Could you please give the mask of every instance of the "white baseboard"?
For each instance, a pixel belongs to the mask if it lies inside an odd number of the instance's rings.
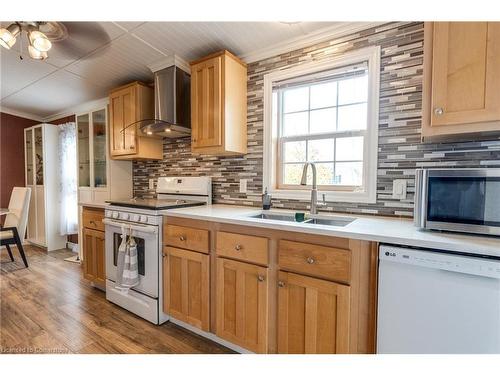
[[[256,354],[248,350],[239,346],[229,342],[219,337],[212,333],[201,330],[191,325],[171,317],[170,317],[169,321],[193,332],[201,336],[209,339],[239,353],[244,354]]]

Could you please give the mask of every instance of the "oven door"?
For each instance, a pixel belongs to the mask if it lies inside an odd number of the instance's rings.
[[[159,280],[159,272],[158,268],[159,260],[158,226],[133,223],[128,223],[110,219],[104,219],[105,227],[105,246],[106,268],[106,278],[116,283],[117,275],[117,267],[118,251],[121,241],[122,227],[126,227],[125,231],[128,237],[130,227],[132,236],[137,244],[138,264],[139,277],[140,281],[136,287],[132,288],[136,291],[147,295],[154,298],[158,298]]]

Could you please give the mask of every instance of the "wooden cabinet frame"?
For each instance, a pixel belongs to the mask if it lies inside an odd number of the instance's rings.
[[[225,304],[218,287],[223,281],[223,275],[219,270],[222,264],[239,266],[240,272],[247,269],[258,269],[266,273],[265,278],[267,282],[267,313],[266,346],[252,345],[225,334],[222,338],[235,344],[255,352],[272,353],[278,353],[278,291],[279,272],[291,270],[281,270],[278,264],[278,248],[280,240],[292,241],[339,249],[350,252],[350,272],[348,281],[333,281],[314,276],[307,276],[313,279],[337,285],[339,297],[343,302],[347,298],[343,286],[348,287],[348,308],[343,303],[344,311],[348,311],[348,319],[343,318],[342,322],[348,322],[343,327],[345,334],[336,346],[337,351],[349,353],[375,353],[376,333],[376,301],[378,256],[376,243],[365,241],[329,236],[325,236],[275,230],[246,226],[172,217],[167,215],[164,221],[169,224],[205,230],[209,231],[210,290],[210,325],[209,332],[215,334],[219,333],[220,321],[220,307]],[[255,236],[267,239],[268,256],[267,264],[256,263],[243,258],[233,257],[231,253],[216,253],[218,232],[232,233],[248,236]],[[246,252],[252,253],[252,241],[245,241]]]
[[[485,53],[484,61],[485,65],[484,70],[479,76],[465,66],[460,68],[454,67],[452,72],[448,72],[448,48],[454,48],[455,53],[465,59],[470,58],[472,52],[458,46],[449,46],[447,42],[450,24],[449,22],[426,22],[424,26],[424,64],[422,114],[422,136],[424,140],[451,137],[470,140],[472,134],[495,132],[500,132],[500,92],[498,88],[500,84],[500,22],[481,22],[464,24],[469,26],[485,24],[487,36],[481,36],[479,32],[477,38],[482,38],[485,45],[482,51],[477,49],[476,54]],[[445,107],[448,99],[446,94],[449,80],[456,77],[458,73],[462,74],[461,85],[481,85],[481,79],[485,81],[483,107],[476,105],[476,109],[463,109],[455,108],[448,113]],[[467,90],[455,90],[453,96],[460,103],[467,103]],[[444,114],[438,115],[433,112],[439,108],[443,108]],[[479,39],[477,48],[481,47]],[[460,95],[460,101],[456,98]]]

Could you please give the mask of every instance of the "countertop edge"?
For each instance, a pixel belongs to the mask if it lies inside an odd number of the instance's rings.
[[[500,257],[500,238],[491,238],[483,236],[457,234],[451,233],[425,231],[414,227],[412,221],[407,219],[372,217],[358,217],[357,221],[344,227],[328,227],[324,226],[306,227],[293,223],[286,222],[258,221],[244,216],[261,211],[260,209],[236,206],[223,206],[227,209],[232,211],[233,216],[229,216],[212,212],[205,214],[198,212],[190,212],[190,208],[186,208],[162,211],[161,215],[196,220],[204,220],[212,222],[218,222],[226,224],[241,225],[278,230],[306,233],[311,234],[342,237],[357,240],[362,240],[399,245],[481,255]],[[393,223],[398,225],[412,235],[381,233],[383,234],[372,233],[368,230],[363,230],[363,225],[389,225]],[[475,241],[485,242],[486,244],[471,243]],[[352,215],[336,214],[343,216],[358,216]],[[241,216],[235,218],[235,214]],[[391,232],[397,232],[396,228]]]

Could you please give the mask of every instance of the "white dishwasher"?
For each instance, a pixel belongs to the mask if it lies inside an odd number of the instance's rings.
[[[464,254],[448,253],[437,250],[418,250],[400,247],[381,245],[379,251],[378,316],[377,321],[377,353],[500,353],[500,259],[485,258]]]

